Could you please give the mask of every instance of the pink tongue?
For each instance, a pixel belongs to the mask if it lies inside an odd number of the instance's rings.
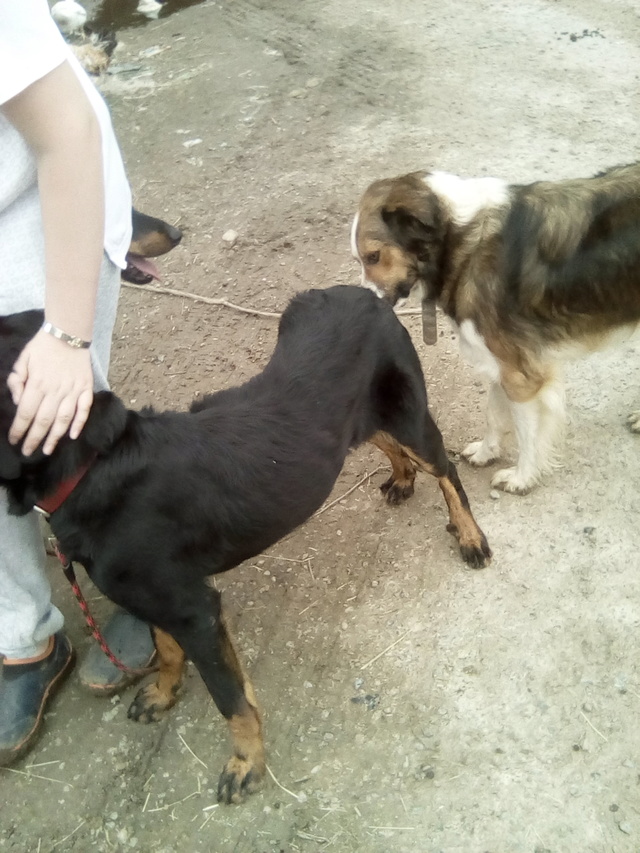
[[[127,258],[128,261],[139,270],[144,273],[151,276],[159,281],[161,280],[158,268],[156,266],[152,261],[147,258],[132,253],[128,253]]]

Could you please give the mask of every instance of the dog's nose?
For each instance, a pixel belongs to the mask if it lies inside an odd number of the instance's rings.
[[[183,235],[180,230],[168,224],[167,223],[166,229],[167,235],[172,242],[173,246],[177,245],[181,240]]]

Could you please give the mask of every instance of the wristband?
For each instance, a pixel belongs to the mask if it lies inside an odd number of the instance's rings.
[[[64,342],[73,348],[78,349],[88,349],[91,345],[91,341],[86,341],[78,337],[67,334],[60,329],[54,326],[49,322],[44,322],[41,328],[43,331]]]

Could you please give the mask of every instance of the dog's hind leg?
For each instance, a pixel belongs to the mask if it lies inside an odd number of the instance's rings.
[[[144,687],[138,692],[128,711],[129,718],[142,722],[158,721],[164,712],[175,704],[178,692],[182,682],[185,658],[184,652],[171,635],[154,626],[153,631],[154,641],[158,655],[158,675],[155,682]]]
[[[455,536],[458,541],[463,559],[474,568],[481,568],[488,564],[493,555],[484,534],[477,524],[471,512],[469,502],[458,476],[456,467],[450,460],[447,475],[438,476],[438,481],[448,507],[450,520],[447,530]]]
[[[406,471],[407,463],[413,468],[413,478],[417,467],[437,478],[449,510],[449,524],[447,528],[458,540],[463,559],[474,568],[482,568],[488,563],[492,554],[486,538],[473,517],[466,494],[459,479],[455,466],[447,457],[440,433],[434,421],[427,412],[422,436],[395,436],[385,431],[378,431],[369,440],[388,455],[392,463],[393,470]]]

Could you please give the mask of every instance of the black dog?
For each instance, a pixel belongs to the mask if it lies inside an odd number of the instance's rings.
[[[310,517],[328,496],[351,448],[370,440],[390,457],[393,475],[381,488],[391,504],[411,496],[417,468],[437,477],[450,511],[449,530],[458,538],[463,558],[477,569],[492,557],[487,541],[474,520],[454,465],[447,459],[440,432],[429,414],[423,375],[411,340],[389,305],[366,290],[343,286],[303,293],[293,300],[281,318],[277,346],[264,371],[243,385],[218,392],[194,404],[189,413],[130,411],[110,392],[98,392],[85,428],[77,441],[63,438],[50,458],[38,451],[26,458],[5,439],[15,411],[5,380],[22,347],[43,322],[40,312],[27,312],[0,319],[0,484],[8,489],[11,511],[24,514],[85,470],[78,484],[49,520],[65,556],[82,563],[94,582],[107,597],[152,625],[161,667],[156,683],[140,690],[128,713],[135,719],[151,720],[175,702],[186,654],[195,664],[230,729],[235,753],[223,770],[219,785],[219,799],[234,803],[258,786],[265,769],[261,722],[253,689],[238,660],[222,617],[220,596],[206,579],[260,553]]]

